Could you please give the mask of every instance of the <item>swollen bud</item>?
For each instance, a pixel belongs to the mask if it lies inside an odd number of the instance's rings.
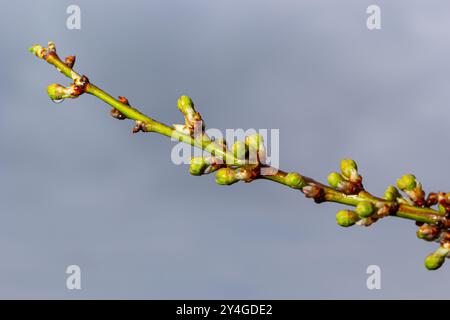
[[[229,168],[222,168],[217,171],[216,176],[216,183],[220,185],[230,185],[235,183],[240,180],[236,177],[236,173],[233,169]]]
[[[341,171],[343,176],[347,178],[347,179],[354,180],[358,177],[359,177],[357,170],[357,165],[355,161],[351,159],[346,159],[342,160],[340,165]]]
[[[178,108],[182,113],[186,115],[195,113],[194,106],[194,104],[191,98],[183,95],[178,100],[178,104],[177,102]]]
[[[344,181],[344,179],[340,174],[336,172],[333,172],[328,175],[327,180],[331,187],[338,188],[340,184]]]
[[[66,91],[68,91],[67,88],[59,84],[58,84],[55,83],[48,86],[47,89],[48,96],[53,100],[61,100],[66,98],[70,98],[72,96]]]
[[[389,201],[394,201],[401,196],[398,190],[395,186],[390,185],[386,190],[384,196],[385,199]]]
[[[206,161],[204,157],[192,157],[190,163],[189,171],[192,175],[199,176],[205,173],[206,168],[208,167],[208,163]]]
[[[415,176],[411,174],[406,174],[397,180],[397,187],[402,190],[409,190],[407,191],[413,190],[416,186],[417,185]]]
[[[367,201],[363,201],[357,204],[355,211],[359,217],[363,218],[367,218],[373,215],[375,211],[372,203]]]
[[[300,174],[293,172],[286,174],[285,180],[288,186],[292,188],[302,188],[306,185],[306,181],[304,179]]]
[[[447,256],[450,250],[440,247],[433,253],[426,257],[425,262],[425,267],[429,270],[435,270],[441,267],[445,261],[445,259]]]
[[[348,227],[353,225],[359,220],[359,216],[353,211],[349,210],[340,210],[336,215],[336,220],[337,224],[343,227]]]

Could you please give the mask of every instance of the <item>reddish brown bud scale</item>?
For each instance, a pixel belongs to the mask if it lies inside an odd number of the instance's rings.
[[[76,60],[76,57],[74,56],[67,56],[65,59],[64,63],[70,68],[73,68],[74,64]]]
[[[121,103],[129,106],[130,105],[128,99],[122,96],[118,96],[119,103],[120,101]]]

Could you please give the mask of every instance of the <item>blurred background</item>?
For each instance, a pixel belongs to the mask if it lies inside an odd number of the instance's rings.
[[[169,158],[173,145],[167,138],[152,134],[131,135],[132,122],[113,120],[103,102],[89,95],[55,105],[47,98],[46,85],[56,82],[68,85],[70,81],[26,50],[33,44],[54,40],[60,55],[77,55],[75,69],[114,96],[125,96],[144,113],[168,124],[183,121],[175,105],[181,94],[191,95],[209,128],[280,128],[280,166],[324,181],[329,172],[337,170],[342,157],[356,159],[368,190],[379,195],[403,173],[415,173],[428,192],[450,189],[448,138],[450,87],[450,3],[446,1],[286,1],[199,1],[10,1],[1,3],[0,106],[0,298],[54,298],[63,299],[94,298],[181,299],[418,298],[449,298],[450,265],[431,273],[423,267],[423,259],[438,246],[416,239],[414,222],[393,218],[384,219],[369,228],[342,228],[335,224],[335,212],[345,207],[335,204],[316,205],[296,191],[265,181],[223,187],[215,185],[213,176],[190,177],[187,165],[175,166]],[[81,290],[66,289],[66,267],[73,264],[81,266]],[[68,30],[66,8],[73,3],[81,8],[81,30]],[[374,4],[381,7],[381,30],[368,30],[366,7]],[[367,290],[367,266],[378,265],[381,270],[381,290]]]

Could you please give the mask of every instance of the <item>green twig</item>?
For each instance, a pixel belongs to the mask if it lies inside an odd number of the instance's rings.
[[[229,150],[225,142],[213,141],[204,133],[204,124],[191,99],[183,95],[178,101],[178,108],[184,115],[185,124],[169,126],[152,119],[129,105],[128,100],[122,96],[116,99],[90,82],[86,76],[81,76],[72,69],[76,57],[70,56],[63,61],[57,55],[55,45],[50,41],[47,48],[37,45],[30,48],[31,52],[55,67],[63,74],[74,81],[68,88],[58,84],[51,84],[47,90],[51,99],[58,100],[77,97],[84,93],[90,94],[102,100],[112,107],[111,115],[119,120],[128,119],[135,121],[133,132],[155,132],[202,149],[210,153],[210,157],[192,158],[190,168],[191,175],[202,175],[216,171],[216,183],[224,185],[230,185],[239,181],[250,182],[256,179],[270,180],[300,191],[316,202],[334,202],[356,207],[352,210],[341,210],[336,216],[336,220],[339,225],[346,227],[356,224],[368,226],[386,216],[394,216],[416,221],[419,228],[416,236],[427,241],[440,241],[440,248],[425,259],[425,266],[431,270],[439,268],[450,254],[450,235],[449,231],[450,193],[429,193],[426,198],[421,185],[413,175],[405,175],[397,181],[397,187],[406,194],[406,198],[402,197],[396,187],[390,185],[383,198],[373,196],[364,189],[356,163],[352,160],[346,159],[341,162],[341,173],[333,172],[328,177],[329,186],[295,172],[286,172],[266,165],[264,143],[260,135],[247,136],[245,141],[238,141]],[[195,134],[195,128],[200,128],[200,134]]]

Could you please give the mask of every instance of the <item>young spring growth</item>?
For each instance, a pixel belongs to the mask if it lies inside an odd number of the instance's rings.
[[[360,218],[367,218],[373,215],[375,211],[375,209],[372,203],[367,201],[361,201],[363,202],[359,202],[355,209],[355,211]]]
[[[353,194],[357,193],[360,189],[358,185],[349,181],[345,180],[343,176],[337,172],[333,172],[328,175],[327,179],[329,184],[336,189],[346,194]]]
[[[349,210],[340,210],[336,215],[336,220],[337,224],[343,227],[348,227],[353,225],[360,219],[356,212]]]
[[[304,178],[299,174],[295,172],[291,172],[287,174],[285,178],[286,184],[290,187],[296,189],[300,189],[306,186],[306,182]]]
[[[39,58],[43,59],[47,52],[47,51],[48,50],[40,45],[36,44],[29,48],[29,50],[30,52]]]
[[[406,174],[397,180],[397,184],[398,188],[408,195],[409,198],[417,205],[422,206],[425,202],[425,194],[420,183],[417,181],[415,176],[411,174]]]
[[[416,234],[418,238],[427,241],[434,241],[438,239],[441,231],[439,227],[435,225],[425,224],[421,226],[420,226]]]
[[[192,131],[194,128],[196,122],[198,123],[202,122],[202,130],[204,130],[204,123],[203,123],[201,115],[195,110],[194,104],[191,98],[187,96],[183,95],[178,100],[177,105],[179,110],[184,114],[186,126]]]
[[[57,101],[61,101],[67,98],[76,98],[82,94],[84,93],[84,88],[75,84],[71,84],[69,87],[65,87],[59,84],[54,83],[48,86],[47,89],[48,96],[49,96],[51,100],[57,102]]]
[[[216,183],[220,185],[231,185],[239,181],[239,180],[234,169],[233,169],[226,167],[227,168],[222,168],[217,171],[216,176]]]
[[[425,262],[425,267],[429,270],[435,270],[441,267],[445,261],[445,259],[448,255],[450,251],[450,249],[445,248],[443,247],[439,247],[435,252],[426,257]]]
[[[343,159],[341,162],[340,166],[342,174],[345,178],[352,182],[356,183],[360,183],[362,179],[357,170],[358,170],[357,165],[355,161],[351,159]]]
[[[183,95],[178,100],[177,104],[178,108],[184,115],[193,114],[196,112],[194,108],[194,104],[191,98],[187,96]]]
[[[56,101],[62,100],[68,98],[75,98],[71,95],[70,88],[71,87],[65,87],[59,84],[53,83],[47,87],[47,93],[51,100]]]
[[[334,187],[335,188],[340,188],[341,185],[344,181],[344,179],[341,174],[340,174],[336,172],[333,172],[328,175],[327,180],[330,186]]]
[[[242,141],[236,141],[232,146],[232,152],[235,157],[242,160],[245,159],[248,151],[247,145]]]
[[[396,199],[401,197],[401,196],[398,190],[395,186],[391,185],[386,189],[384,196],[385,199],[389,201],[396,201]]]
[[[417,185],[415,176],[411,174],[406,174],[397,180],[397,186],[400,190],[405,191],[412,191],[416,186]]]
[[[206,169],[209,165],[204,157],[194,157],[192,158],[191,158],[189,170],[190,174],[197,176],[204,174]]]

